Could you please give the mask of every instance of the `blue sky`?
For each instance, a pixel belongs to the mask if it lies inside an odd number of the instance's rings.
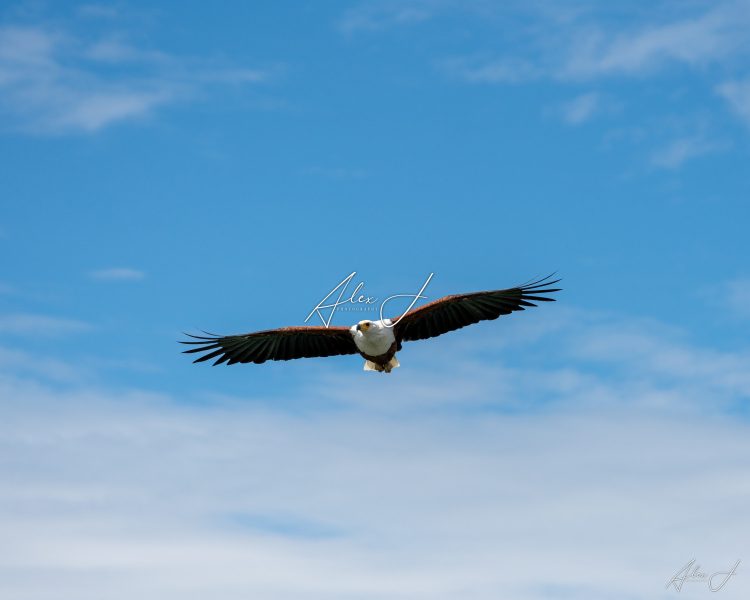
[[[497,598],[672,597],[665,581],[692,557],[711,573],[747,557],[748,439],[750,284],[746,166],[750,139],[750,5],[746,2],[601,2],[377,1],[312,3],[5,3],[0,11],[0,333],[2,480],[0,523],[11,535],[0,544],[0,588],[7,597],[131,598],[121,584],[130,581],[138,598],[205,597],[207,589],[223,598]],[[400,369],[388,378],[361,372],[361,359],[350,357],[215,369],[190,363],[175,344],[182,331],[240,332],[302,323],[317,301],[352,271],[374,297],[416,292],[431,272],[427,296],[510,286],[556,270],[565,279],[558,303],[403,349]],[[741,570],[720,592],[724,598],[746,597],[750,585]],[[711,593],[694,581],[678,594],[690,598]],[[339,311],[332,323],[347,326],[361,315]]]

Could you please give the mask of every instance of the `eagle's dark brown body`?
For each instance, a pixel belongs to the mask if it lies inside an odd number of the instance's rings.
[[[369,355],[360,351],[360,355],[367,360],[381,368],[375,370],[390,372],[390,368],[389,364],[397,352],[400,348],[398,341],[394,341],[386,353],[376,356]]]

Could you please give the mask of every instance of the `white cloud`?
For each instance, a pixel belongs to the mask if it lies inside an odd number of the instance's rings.
[[[445,336],[433,343],[405,345],[399,370],[389,377],[362,373],[359,359],[346,362],[355,371],[334,372],[326,361],[294,364],[312,375],[305,385],[268,404],[255,396],[178,398],[137,390],[117,391],[83,385],[65,385],[65,364],[36,359],[42,370],[27,369],[28,355],[0,350],[0,481],[0,560],[2,597],[46,600],[64,593],[82,599],[129,600],[135,594],[145,598],[304,598],[518,599],[615,597],[652,599],[664,593],[665,582],[693,557],[709,572],[724,570],[745,557],[750,521],[745,507],[750,496],[750,424],[738,407],[750,399],[747,352],[724,352],[692,344],[686,331],[656,323],[551,306]],[[720,593],[729,600],[747,597],[750,586],[742,568]],[[685,598],[711,593],[686,583]],[[287,413],[279,406],[304,404],[305,412]]]
[[[46,381],[69,383],[81,383],[87,374],[87,370],[78,365],[46,356],[40,356],[15,349],[0,347],[0,363],[4,372],[11,372],[23,376],[31,375]]]
[[[724,290],[724,300],[729,309],[737,316],[745,318],[750,318],[750,278],[745,277],[735,279],[727,283]]]
[[[202,64],[198,61],[171,56],[158,50],[140,49],[128,43],[122,36],[103,35],[92,41],[65,31],[29,26],[5,26],[0,29],[0,109],[14,121],[14,126],[40,133],[94,132],[116,123],[146,117],[160,107],[193,98],[198,91],[214,85],[255,83],[263,79],[266,74],[258,70]]]
[[[750,125],[750,81],[736,81],[732,82],[727,82],[717,87],[718,93],[727,101],[734,112],[748,124]]]
[[[147,63],[160,61],[166,63],[171,62],[171,57],[165,53],[153,50],[142,50],[130,44],[126,41],[116,36],[112,36],[98,40],[87,47],[84,52],[86,58],[97,61],[114,64],[131,62],[143,62]]]
[[[86,4],[78,7],[77,11],[80,16],[95,19],[115,19],[120,15],[120,11],[115,6],[100,4]]]
[[[22,335],[43,336],[55,336],[84,331],[92,328],[89,324],[78,320],[28,313],[0,314],[0,332]]]
[[[581,78],[614,74],[638,74],[650,71],[671,62],[698,67],[720,61],[740,50],[746,51],[747,42],[745,33],[748,22],[747,15],[733,7],[725,6],[705,13],[695,18],[685,19],[648,26],[631,31],[616,33],[595,30],[591,32],[578,32],[571,42],[570,51],[562,66],[561,77]]]
[[[686,343],[681,332],[670,332],[659,328],[658,324],[643,323],[639,324],[608,324],[589,328],[573,343],[573,355],[613,365],[624,371],[625,380],[637,381],[642,390],[645,382],[657,389],[671,389],[670,396],[679,395],[684,409],[689,410],[691,406],[698,407],[708,398],[725,406],[734,401],[750,402],[750,373],[745,366],[750,360],[748,352],[723,352],[707,348],[695,347]]]
[[[745,71],[750,52],[750,39],[746,35],[750,22],[750,2],[729,0],[710,4],[696,3],[681,11],[667,2],[658,2],[648,11],[633,7],[617,8],[594,3],[581,3],[573,9],[558,9],[546,3],[514,6],[505,12],[479,9],[474,3],[464,8],[465,12],[481,17],[485,26],[496,27],[499,38],[505,40],[494,53],[487,50],[436,62],[439,68],[450,77],[469,83],[512,85],[542,81],[571,86],[627,78],[644,78],[674,67],[690,69],[711,89],[715,90],[742,119],[750,124],[750,83],[742,78],[716,85],[716,78],[727,79],[728,73]],[[693,158],[726,149],[728,144],[716,140],[717,134],[705,134],[688,124],[671,133],[675,139],[646,155],[653,166],[674,170]],[[606,109],[601,95],[590,92],[581,94],[558,110],[565,123],[577,125]],[[435,10],[457,10],[457,4],[435,4]],[[695,111],[694,119],[705,119],[705,107]]]
[[[125,267],[112,267],[114,268],[109,268],[92,271],[89,275],[94,279],[104,281],[136,281],[141,280],[145,277],[145,273],[136,269]]]
[[[166,90],[151,93],[147,92],[133,93],[125,91],[112,91],[77,99],[74,103],[70,105],[64,114],[59,115],[54,124],[56,128],[66,129],[80,129],[86,131],[96,131],[112,123],[130,118],[147,114],[157,107],[167,103],[174,99],[174,92]]]
[[[702,137],[683,137],[672,141],[665,146],[658,149],[651,154],[651,162],[654,166],[667,169],[675,169],[680,167],[688,160],[725,149],[726,145],[718,142],[706,139]]]
[[[327,395],[345,406],[386,414],[414,413],[425,410],[489,410],[513,412],[536,410],[539,406],[560,407],[573,411],[639,409],[667,415],[675,410],[692,415],[733,408],[737,405],[750,403],[750,376],[746,367],[750,360],[749,352],[724,352],[690,344],[686,332],[653,322],[617,318],[555,307],[555,314],[507,320],[500,335],[488,329],[476,331],[463,330],[428,345],[406,345],[400,356],[401,367],[396,378],[385,379],[375,387],[361,387],[361,373],[338,373],[309,386],[314,396]]]
[[[600,106],[600,97],[596,92],[583,94],[578,96],[566,104],[562,106],[562,115],[565,122],[571,125],[576,125],[581,124],[590,119],[596,113]]]
[[[104,588],[108,599],[205,597],[322,598],[547,598],[556,594],[571,598],[609,597],[652,598],[663,592],[666,581],[693,556],[710,572],[727,568],[745,554],[750,525],[747,510],[750,439],[747,423],[712,414],[699,418],[683,412],[677,396],[666,410],[655,412],[609,405],[606,386],[591,392],[604,406],[584,413],[555,410],[525,414],[468,411],[444,413],[425,403],[417,414],[402,410],[397,417],[362,408],[293,415],[259,408],[248,400],[201,409],[154,394],[87,389],[65,391],[0,376],[0,441],[5,459],[0,464],[0,523],[3,596],[41,600],[67,593],[83,600],[99,598]],[[414,386],[399,387],[400,378],[367,378],[372,397],[409,405]],[[749,582],[739,574],[720,593],[729,600],[748,596]],[[491,386],[475,389],[475,395],[494,400],[497,393],[515,394],[514,405],[525,401],[522,389],[498,390]],[[538,372],[526,374],[525,383],[532,383]]]
[[[470,83],[509,84],[524,83],[538,78],[544,74],[533,62],[523,59],[506,57],[487,60],[483,59],[456,58],[440,62],[441,68],[451,76]]]
[[[350,34],[361,31],[372,31],[385,29],[390,27],[417,23],[425,21],[433,16],[437,3],[426,0],[404,0],[398,1],[386,0],[377,2],[367,2],[351,8],[343,15],[338,24],[340,31],[346,34]]]
[[[693,17],[684,17],[684,11],[664,17],[665,9],[647,12],[626,9],[613,18],[606,7],[591,5],[562,15],[544,5],[532,5],[518,11],[517,18],[526,26],[519,31],[518,20],[507,20],[514,28],[511,33],[518,39],[515,46],[521,50],[512,55],[506,54],[498,59],[485,60],[483,65],[466,70],[468,81],[472,76],[486,82],[509,83],[541,77],[565,81],[579,81],[608,76],[641,76],[670,65],[681,64],[697,69],[718,65],[725,66],[727,62],[750,54],[750,46],[746,34],[750,19],[747,2],[724,2],[710,5]],[[494,19],[502,28],[504,19]]]

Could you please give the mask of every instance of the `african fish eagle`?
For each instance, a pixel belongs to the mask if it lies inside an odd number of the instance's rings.
[[[397,317],[374,321],[364,320],[351,327],[334,327],[316,326],[288,327],[245,334],[225,336],[198,336],[187,334],[192,340],[179,342],[197,346],[184,353],[205,353],[193,362],[200,362],[216,358],[213,364],[262,363],[268,360],[283,360],[353,354],[360,354],[365,360],[364,370],[390,373],[392,369],[400,365],[395,354],[402,349],[402,342],[428,339],[485,320],[490,320],[537,305],[531,301],[555,301],[543,295],[561,290],[552,286],[561,280],[551,280],[552,275],[526,284],[507,289],[446,296]]]

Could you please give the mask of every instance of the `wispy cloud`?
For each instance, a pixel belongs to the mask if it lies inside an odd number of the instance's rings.
[[[83,51],[85,58],[95,61],[114,64],[123,63],[160,63],[169,64],[172,59],[168,54],[155,50],[146,50],[135,47],[119,36],[111,36],[96,41],[87,46]]]
[[[750,55],[750,44],[745,33],[750,20],[746,2],[722,2],[706,6],[702,11],[693,7],[694,16],[685,18],[684,13],[663,10],[644,13],[638,10],[623,11],[612,19],[606,6],[580,5],[579,10],[569,11],[563,16],[542,3],[531,4],[514,14],[526,25],[523,34],[513,31],[516,47],[512,52],[507,50],[496,58],[472,59],[455,65],[467,81],[509,83],[545,77],[551,80],[573,82],[613,76],[642,76],[672,65],[684,65],[697,69],[719,65],[726,66],[727,61]],[[485,19],[501,28],[510,23],[517,29],[517,20]],[[486,11],[479,12],[474,8],[469,11],[485,18]]]
[[[477,46],[462,54],[436,58],[432,64],[449,78],[471,84],[517,85],[546,83],[569,87],[595,84],[600,87],[629,80],[639,82],[675,69],[691,70],[696,83],[724,98],[730,108],[746,122],[750,124],[750,86],[745,75],[750,59],[750,39],[746,34],[750,24],[750,4],[745,0],[721,0],[717,2],[694,2],[686,6],[659,0],[647,10],[640,6],[580,2],[563,7],[548,2],[508,3],[501,8],[487,2],[436,0],[411,3],[366,3],[358,5],[347,13],[350,30],[363,29],[378,30],[448,16],[461,16],[462,22],[481,21],[482,27],[495,32],[494,37],[479,36]],[[672,134],[672,141],[648,140],[655,149],[644,154],[653,167],[676,170],[690,160],[725,149],[727,144],[716,139],[724,136],[718,133],[699,135],[688,125]],[[569,125],[581,124],[605,108],[602,94],[588,92],[580,94],[561,109],[560,116]],[[606,90],[607,98],[616,97],[622,90]],[[696,118],[707,110],[704,105],[695,108]],[[714,124],[708,128],[718,132]],[[666,94],[675,92],[671,86]]]
[[[528,336],[520,319],[510,343],[534,354],[533,366],[502,369],[491,349],[496,337],[446,337],[453,370],[427,356],[413,378],[414,361],[392,378],[331,378],[329,386],[304,390],[304,402],[313,404],[336,393],[351,400],[347,408],[293,415],[246,397],[199,408],[176,398],[135,390],[121,392],[77,386],[60,390],[48,384],[7,375],[8,366],[0,366],[0,438],[6,459],[0,462],[0,528],[6,533],[0,551],[7,596],[41,600],[65,588],[85,599],[99,597],[105,585],[112,600],[131,598],[133,589],[146,589],[168,600],[190,593],[253,596],[272,600],[300,596],[313,599],[391,597],[439,600],[465,596],[485,600],[507,595],[524,600],[605,597],[650,598],[679,567],[696,555],[710,571],[726,568],[744,556],[750,525],[746,511],[750,448],[747,421],[727,418],[712,395],[747,393],[748,387],[726,388],[726,374],[743,370],[745,362],[689,345],[668,327],[577,315],[564,316],[555,333]],[[562,369],[541,358],[552,337],[570,341]],[[720,593],[731,600],[747,597],[748,583],[737,576]],[[473,349],[474,370],[454,362],[462,343]],[[587,366],[603,362],[625,367],[615,378]],[[566,401],[537,404],[537,395],[563,397]],[[698,396],[708,393],[702,413],[691,409]],[[499,406],[528,407],[537,408],[504,412]]]
[[[719,151],[726,148],[726,144],[704,138],[700,137],[685,137],[674,140],[653,152],[651,156],[651,164],[657,167],[668,169],[677,169],[689,160],[704,155]]]
[[[105,281],[135,281],[142,280],[145,276],[144,272],[136,269],[125,267],[115,267],[97,270],[96,270],[89,273],[90,277],[96,280]]]
[[[679,19],[658,24],[652,24],[629,31],[615,33],[599,30],[577,32],[574,39],[570,41],[569,50],[561,66],[559,76],[567,78],[584,78],[606,75],[624,74],[631,75],[642,74],[671,63],[680,63],[695,67],[700,67],[723,60],[739,51],[747,52],[748,45],[745,33],[748,22],[745,5],[730,3],[693,18]]]
[[[598,597],[650,598],[689,559],[696,556],[713,572],[744,558],[750,523],[746,511],[750,449],[747,419],[727,411],[750,399],[747,353],[719,351],[691,343],[686,331],[657,322],[552,307],[545,312],[499,323],[504,335],[480,328],[462,330],[431,344],[409,346],[402,354],[403,367],[391,378],[332,372],[287,395],[309,407],[303,415],[285,412],[277,397],[271,405],[251,396],[202,403],[141,390],[117,391],[80,384],[64,364],[0,348],[0,439],[6,459],[0,462],[0,526],[0,555],[7,596],[42,600],[65,588],[92,600],[107,586],[111,600],[130,599],[133,589],[148,589],[165,600],[184,597],[185,588],[198,595],[328,598],[403,597],[434,600],[467,596],[489,600],[503,594],[524,600],[550,598],[550,590],[571,599]],[[729,600],[747,597],[748,583],[737,576],[720,593]]]
[[[0,332],[20,335],[43,336],[54,336],[80,332],[90,329],[91,325],[79,320],[28,313],[0,314]]]
[[[692,345],[684,339],[685,331],[665,329],[659,322],[624,322],[619,323],[604,323],[586,328],[571,346],[572,355],[618,368],[623,373],[625,380],[638,381],[642,391],[646,390],[643,384],[648,381],[654,390],[669,391],[662,400],[670,404],[668,398],[681,398],[682,408],[698,407],[708,398],[718,406],[733,402],[750,403],[750,373],[744,367],[750,359],[748,352],[729,352]]]
[[[750,41],[746,34],[750,21],[750,4],[745,1],[728,0],[715,3],[695,3],[680,11],[668,2],[657,2],[652,10],[645,11],[634,6],[614,9],[610,5],[582,2],[574,8],[560,9],[545,3],[513,4],[504,11],[471,3],[464,7],[465,16],[481,18],[483,26],[496,29],[498,39],[512,42],[487,43],[465,55],[436,60],[433,64],[450,78],[472,84],[519,85],[533,83],[571,87],[590,86],[595,82],[598,87],[655,77],[676,68],[692,71],[698,85],[723,97],[734,112],[750,124],[750,85],[744,77],[750,57]],[[656,149],[645,155],[654,167],[675,170],[688,161],[726,148],[719,133],[696,132],[696,128],[688,124],[673,133],[671,141],[648,140]],[[561,118],[570,125],[581,124],[604,109],[602,93],[584,92],[559,109]],[[443,12],[459,10],[455,3],[435,3],[432,10]],[[623,91],[611,89],[604,91],[607,98],[617,98]],[[706,108],[695,107],[696,119],[705,119]],[[739,78],[728,81],[728,73],[737,73]],[[706,128],[717,132],[715,124]],[[674,94],[671,86],[665,94]],[[645,126],[642,131],[653,131]]]
[[[11,374],[15,377],[27,377],[31,376],[46,381],[69,383],[82,383],[88,371],[82,366],[47,356],[43,356],[5,347],[0,347],[0,363],[3,367],[0,371],[0,377]]]
[[[558,311],[557,315],[536,318],[537,324],[516,320],[504,326],[502,336],[480,331],[459,332],[429,348],[414,347],[402,353],[400,360],[404,367],[395,379],[385,380],[374,389],[367,387],[351,395],[360,380],[358,373],[338,374],[321,382],[320,389],[310,386],[317,393],[325,393],[345,405],[382,413],[417,413],[424,410],[486,410],[515,413],[553,407],[576,411],[635,408],[667,414],[675,410],[685,414],[704,413],[709,399],[709,411],[728,409],[744,403],[750,407],[750,376],[745,366],[750,360],[749,352],[724,352],[690,343],[687,332],[648,320],[624,319],[574,310]]]
[[[439,65],[442,70],[450,76],[469,83],[482,84],[511,84],[524,83],[541,77],[545,73],[531,61],[522,58],[502,57],[493,59],[479,58],[454,58],[440,61]]]
[[[373,31],[385,29],[390,27],[418,23],[429,19],[434,13],[439,3],[434,0],[383,0],[363,3],[348,9],[338,22],[339,30],[347,35],[360,31]]]
[[[69,31],[40,26],[7,26],[0,28],[0,109],[14,120],[14,125],[39,133],[94,132],[119,122],[146,117],[162,106],[193,99],[199,91],[215,85],[256,83],[264,78],[264,71],[221,65],[208,65],[194,59],[173,56],[158,50],[137,48],[121,36],[104,34],[94,39],[75,35]]]
[[[717,87],[717,91],[728,103],[731,108],[746,124],[750,125],[750,81],[747,80],[743,81],[736,81],[723,83]]]
[[[93,3],[91,4],[85,4],[78,7],[77,12],[81,17],[96,19],[114,19],[120,16],[120,12],[116,6],[103,4]]]
[[[579,125],[592,118],[600,107],[600,96],[594,92],[584,94],[580,95],[562,106],[562,116],[564,121],[571,125]]]
[[[750,277],[739,277],[728,282],[722,291],[722,297],[727,307],[737,316],[744,318],[750,318]]]

